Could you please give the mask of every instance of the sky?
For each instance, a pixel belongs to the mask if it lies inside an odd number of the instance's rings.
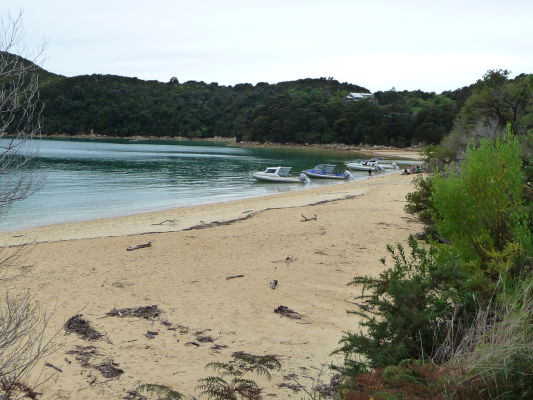
[[[381,90],[420,90],[438,92],[456,89],[473,83],[491,69],[508,69],[512,76],[533,71],[533,1],[517,0],[366,0],[174,0],[84,0],[1,0],[0,14],[5,26],[9,21],[9,14],[16,15],[21,9],[24,31],[19,54],[45,44],[41,66],[51,72],[67,76],[90,74],[111,74],[165,82],[174,76],[181,82],[192,80],[231,85],[239,83],[276,82],[308,78],[328,77],[362,86],[373,92]]]

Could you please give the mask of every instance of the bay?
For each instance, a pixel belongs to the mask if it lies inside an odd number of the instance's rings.
[[[233,147],[220,142],[191,141],[71,140],[43,139],[38,142],[38,150],[35,160],[35,168],[43,179],[40,189],[28,198],[14,203],[4,214],[0,222],[0,231],[5,232],[46,225],[116,216],[253,197],[295,190],[302,190],[329,184],[342,184],[344,181],[313,180],[308,184],[281,184],[256,182],[250,174],[270,166],[292,166],[295,173],[322,163],[339,164],[339,171],[344,171],[343,163],[358,158],[369,158],[361,154],[328,150],[279,148],[251,148]],[[353,180],[365,179],[368,173],[352,171]]]

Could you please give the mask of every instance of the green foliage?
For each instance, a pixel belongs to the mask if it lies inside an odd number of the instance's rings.
[[[526,135],[533,132],[533,74],[522,74],[513,79],[509,79],[509,71],[503,70],[490,70],[474,85],[469,88],[471,95],[466,97],[468,90],[463,94],[457,91],[456,96],[450,92],[445,94],[450,97],[455,98],[457,106],[462,106],[453,124],[453,128],[449,134],[445,136],[441,144],[431,151],[431,164],[437,165],[463,159],[466,148],[473,143],[478,143],[481,138],[494,138],[503,133],[507,124],[511,124],[513,132],[518,135]]]
[[[422,364],[417,360],[405,360],[396,365],[389,366],[383,369],[383,383],[390,387],[396,387],[401,386],[407,383],[422,383],[422,379],[415,369],[411,368],[412,364],[416,364],[417,365]]]
[[[157,396],[157,399],[166,400],[179,400],[183,398],[182,394],[165,385],[153,384],[143,384],[138,387],[135,391],[142,393],[153,394]]]
[[[522,120],[533,100],[533,75],[522,75],[517,77],[513,80],[509,79],[509,71],[505,70],[490,70],[477,82],[471,95],[466,102],[464,107],[461,112],[467,123],[490,119],[496,120],[500,127],[504,127],[510,122],[515,132],[522,133],[526,131],[528,127]]]
[[[488,283],[497,281],[500,276],[516,275],[520,261],[531,249],[531,234],[528,224],[528,216],[523,197],[524,177],[521,167],[519,143],[515,137],[508,135],[494,140],[483,140],[479,147],[470,146],[467,151],[466,161],[459,166],[454,166],[448,169],[446,175],[437,175],[432,179],[433,187],[432,204],[435,211],[434,218],[440,233],[450,239],[461,260],[470,273],[474,290],[490,294],[492,286]]]
[[[201,391],[201,394],[206,396],[210,399],[221,400],[235,400],[240,399],[253,400],[257,400],[261,398],[261,389],[254,380],[244,377],[248,374],[253,374],[271,379],[271,375],[270,371],[281,368],[281,364],[275,356],[271,355],[259,356],[241,352],[237,352],[232,355],[233,359],[227,363],[217,362],[212,362],[206,365],[206,368],[210,368],[217,372],[217,376],[211,376],[200,379],[198,387]]]
[[[437,143],[451,128],[458,109],[452,91],[444,96],[420,91],[376,92],[376,101],[349,101],[344,98],[351,92],[369,92],[363,87],[330,79],[304,79],[270,85],[265,83],[224,86],[213,83],[190,81],[182,83],[175,77],[167,83],[108,75],[89,75],[67,78],[40,70],[41,96],[45,104],[43,133],[76,135],[93,133],[104,135],[129,137],[135,136],[206,138],[217,136],[235,137],[239,140],[264,142],[374,144],[405,146],[415,143]]]
[[[362,302],[359,310],[351,313],[360,316],[362,329],[359,333],[346,332],[340,342],[341,346],[336,352],[344,354],[345,362],[340,372],[352,376],[364,371],[369,367],[373,368],[396,364],[405,359],[424,359],[433,355],[446,334],[448,320],[461,314],[460,308],[470,302],[461,286],[464,276],[459,267],[457,261],[446,252],[438,251],[436,247],[424,248],[419,245],[414,238],[410,236],[409,241],[410,254],[406,254],[402,245],[387,248],[394,262],[393,266],[388,268],[377,277],[365,276],[355,277],[350,285],[363,285],[363,293],[356,298]]]
[[[417,215],[421,222],[427,225],[431,225],[434,212],[431,196],[432,194],[432,177],[417,176],[412,180],[415,187],[414,191],[407,194],[406,198],[407,202],[406,206],[404,208],[407,213]]]
[[[358,334],[349,333],[344,336],[339,351],[345,354],[344,372],[354,377],[347,400],[388,399],[524,399],[533,396],[531,385],[533,378],[533,326],[531,318],[533,306],[531,223],[527,207],[531,207],[530,188],[525,183],[520,157],[519,139],[509,133],[504,136],[480,140],[478,146],[469,146],[463,163],[453,165],[442,174],[416,181],[417,191],[409,195],[406,209],[436,222],[439,233],[451,239],[451,246],[433,245],[426,251],[410,238],[411,257],[407,259],[401,246],[396,249],[389,248],[395,262],[394,267],[386,270],[377,278],[357,276],[351,284],[363,285],[363,290],[371,290],[369,295],[362,294],[359,299],[367,301],[356,314],[362,317],[362,331]],[[402,361],[408,358],[424,360],[429,357],[434,361],[450,361],[439,366]],[[507,78],[495,76],[495,85]],[[365,374],[369,367],[376,369]]]

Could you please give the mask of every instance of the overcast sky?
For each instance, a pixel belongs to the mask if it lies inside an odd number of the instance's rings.
[[[153,79],[166,82],[173,76],[181,82],[195,80],[230,85],[238,83],[276,82],[306,78],[330,77],[363,86],[373,92],[388,89],[436,91],[451,90],[476,82],[489,69],[509,69],[513,75],[533,72],[533,1],[519,0],[365,0],[148,0],[1,0],[0,14],[5,22],[8,12],[15,14],[22,9],[25,32],[24,44],[30,48],[45,40],[46,48],[42,66],[49,71],[68,76],[98,73]]]

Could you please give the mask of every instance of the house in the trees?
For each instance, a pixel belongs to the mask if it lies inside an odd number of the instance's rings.
[[[351,101],[358,101],[364,99],[373,99],[374,97],[374,95],[370,93],[349,93],[345,98],[346,100]]]

